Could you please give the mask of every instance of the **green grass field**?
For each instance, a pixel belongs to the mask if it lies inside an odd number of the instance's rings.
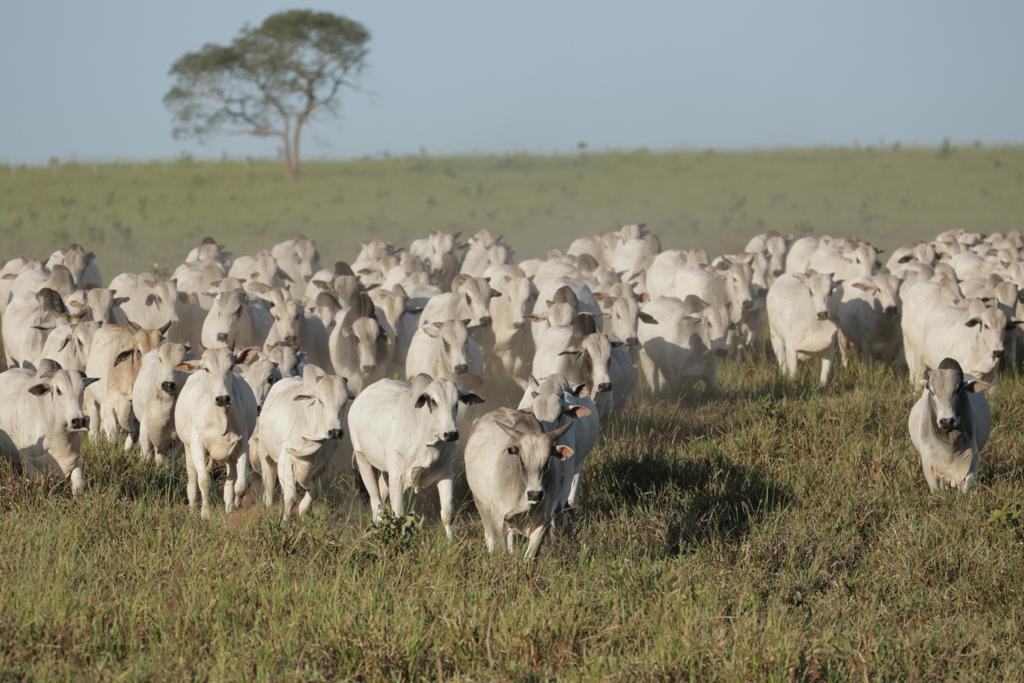
[[[772,229],[796,234],[811,232],[861,236],[888,248],[931,236],[943,229],[963,226],[990,232],[1024,226],[1024,148],[974,148],[930,149],[816,150],[740,153],[691,152],[599,154],[575,157],[418,158],[305,164],[305,178],[295,186],[283,182],[280,165],[270,162],[69,165],[0,171],[0,259],[23,254],[42,255],[75,239],[97,251],[105,275],[143,270],[155,263],[176,265],[204,235],[214,235],[238,253],[248,253],[300,232],[318,240],[326,259],[354,258],[360,241],[373,237],[406,243],[432,229],[474,231],[482,227],[507,235],[521,258],[540,255],[548,248],[565,248],[574,236],[606,231],[622,223],[645,222],[662,236],[666,247],[702,246],[714,253],[741,249],[750,235]]]
[[[807,371],[799,383],[782,382],[764,359],[752,365],[726,364],[723,397],[641,398],[627,413],[607,424],[600,444],[589,460],[583,510],[560,523],[534,564],[486,554],[477,517],[470,508],[458,515],[458,542],[448,546],[438,525],[370,527],[364,503],[349,484],[341,487],[333,504],[288,525],[258,507],[203,523],[186,509],[184,468],[144,465],[110,447],[87,450],[88,496],[72,501],[65,487],[25,485],[1,476],[0,566],[5,598],[0,620],[0,672],[12,678],[295,680],[448,678],[532,680],[550,678],[804,680],[860,678],[1018,680],[1024,675],[1024,646],[1022,465],[1024,382],[1005,379],[993,397],[996,431],[982,458],[980,487],[969,496],[929,494],[905,430],[905,417],[914,398],[902,379],[861,366],[839,371],[833,386],[822,394]]]
[[[436,521],[371,527],[366,505],[351,482],[340,482],[330,504],[286,525],[258,506],[204,523],[186,509],[184,467],[146,465],[106,444],[86,448],[87,494],[74,500],[65,485],[24,484],[0,466],[0,679],[125,680],[545,679],[772,680],[1021,680],[1024,676],[1024,430],[1024,378],[1003,377],[992,395],[995,431],[982,456],[979,487],[968,496],[929,494],[905,426],[916,392],[887,370],[851,363],[821,392],[812,367],[796,383],[780,379],[769,357],[723,364],[721,397],[639,395],[628,410],[605,423],[601,440],[588,461],[582,509],[562,519],[533,564],[485,553],[479,521],[470,506],[457,516],[457,543],[447,544]],[[891,247],[957,225],[990,231],[1020,225],[1024,213],[1024,149],[970,148],[942,154],[934,150],[817,151],[739,154],[636,154],[566,158],[420,159],[307,165],[304,182],[290,188],[272,164],[185,164],[17,169],[0,180],[5,255],[37,253],[76,239],[97,251],[106,274],[179,261],[189,245],[209,232],[241,254],[301,230],[318,239],[326,260],[352,254],[353,245],[371,235],[406,241],[432,227],[505,232],[524,257],[623,221],[646,220],[668,246],[702,245],[713,251],[740,248],[750,233],[768,228],[859,234]]]

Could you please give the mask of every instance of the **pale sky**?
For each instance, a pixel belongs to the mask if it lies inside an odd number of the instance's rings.
[[[245,22],[256,24],[273,12],[294,7],[330,10],[362,22],[373,34],[363,93],[346,92],[342,118],[322,122],[307,131],[302,144],[306,158],[348,158],[380,153],[569,152],[582,140],[593,149],[750,148],[893,143],[936,145],[948,136],[955,142],[1024,143],[1024,3],[1019,0],[786,1],[742,0],[605,2],[597,0],[526,0],[504,3],[469,0],[280,3],[270,0],[4,0],[0,7],[0,163],[44,163],[50,158],[92,160],[173,158],[185,152],[201,157],[275,157],[275,140],[222,136],[201,144],[172,139],[170,117],[160,101],[169,86],[168,69],[177,57],[208,42],[227,43]]]

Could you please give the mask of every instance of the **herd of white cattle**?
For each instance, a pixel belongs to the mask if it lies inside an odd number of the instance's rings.
[[[527,558],[535,555],[550,523],[563,509],[578,505],[583,463],[599,437],[601,417],[621,408],[635,390],[639,371],[652,392],[703,384],[707,391],[717,390],[716,363],[725,356],[744,356],[766,331],[782,372],[795,377],[800,360],[821,359],[820,384],[827,384],[837,350],[844,365],[850,353],[905,369],[921,394],[908,425],[930,488],[971,488],[992,420],[983,392],[999,368],[1018,368],[1024,354],[1017,317],[1024,300],[1024,241],[1020,233],[984,235],[958,230],[894,251],[882,266],[878,250],[866,242],[825,237],[755,236],[742,253],[709,258],[705,250],[663,250],[659,238],[642,225],[627,225],[606,234],[576,239],[566,251],[515,263],[507,241],[482,230],[469,239],[436,231],[404,248],[381,241],[367,241],[354,261],[322,268],[316,244],[304,236],[255,254],[236,257],[207,237],[166,280],[148,273],[119,273],[105,287],[94,255],[76,244],[55,252],[45,262],[17,257],[0,268],[4,373],[0,374],[0,447],[24,477],[47,472],[69,479],[75,494],[84,484],[79,438],[104,436],[161,463],[183,448],[189,505],[210,518],[210,473],[215,463],[224,464],[224,510],[233,511],[257,481],[269,507],[280,484],[282,515],[304,514],[320,494],[327,473],[355,467],[369,496],[374,520],[381,520],[383,498],[401,516],[409,492],[436,487],[445,534],[452,538],[454,482],[464,475],[481,518],[487,548],[512,547],[516,533],[528,536]],[[523,397],[514,407],[496,407],[511,391]]]

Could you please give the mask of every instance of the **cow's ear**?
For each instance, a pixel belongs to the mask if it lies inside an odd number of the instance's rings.
[[[254,346],[250,346],[244,348],[233,357],[233,365],[248,365],[255,361],[258,356],[259,348]]]
[[[466,405],[473,405],[480,404],[484,402],[484,400],[476,394],[471,392],[462,392],[459,396],[459,401]]]
[[[312,401],[314,398],[314,396],[306,394],[301,394],[294,397],[292,401]]]
[[[162,326],[158,330],[161,336],[165,336],[171,326],[173,321],[169,321]]]
[[[416,408],[421,408],[425,405],[429,406],[432,401],[428,394],[424,393],[419,396],[414,404]]]
[[[584,406],[571,406],[565,410],[565,413],[575,419],[588,416],[592,414],[592,411],[588,408]]]
[[[985,391],[991,387],[990,383],[975,379],[965,381],[963,385],[966,390],[971,393],[980,393]]]
[[[127,360],[135,353],[135,349],[129,349],[119,353],[115,358],[114,363],[115,366]]]
[[[573,396],[578,398],[586,387],[586,383],[581,383],[572,388],[570,392]]]
[[[642,322],[646,324],[659,324],[657,319],[645,312],[640,311],[638,315],[638,319]]]
[[[87,387],[91,384],[95,382],[99,381],[99,378],[91,377],[81,377],[81,381],[83,388]]]
[[[554,445],[554,449],[561,459],[567,459],[573,456],[575,452],[572,448],[563,444],[558,445]]]
[[[582,351],[577,349],[568,349],[557,354],[560,356],[565,356],[570,355],[578,357],[582,354]]]
[[[874,286],[868,283],[858,282],[854,282],[849,286],[868,292],[875,290]]]
[[[975,327],[981,324],[981,318],[971,318],[964,324],[968,327]]]
[[[501,296],[501,292],[492,288],[489,291],[490,297],[492,298]]]
[[[29,387],[28,391],[33,395],[40,396],[50,391],[50,385],[43,383],[39,383]]]

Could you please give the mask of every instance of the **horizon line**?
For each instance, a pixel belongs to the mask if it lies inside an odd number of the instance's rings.
[[[908,143],[881,140],[871,143],[854,142],[839,144],[756,146],[675,146],[655,149],[645,146],[592,148],[585,145],[573,150],[532,151],[522,150],[454,152],[430,152],[424,148],[417,152],[391,152],[387,150],[355,156],[311,156],[300,160],[301,164],[331,163],[380,162],[407,160],[456,160],[534,157],[551,159],[568,158],[578,159],[590,156],[700,154],[717,154],[730,155],[841,151],[877,152],[926,151],[977,149],[1024,149],[1024,142],[986,142],[979,140],[959,143],[947,138],[941,143]],[[225,153],[207,156],[183,152],[177,156],[141,158],[122,157],[100,158],[79,158],[74,155],[64,158],[55,155],[45,162],[29,162],[0,159],[0,166],[9,169],[45,169],[57,166],[107,166],[130,165],[185,164],[208,165],[238,163],[284,163],[278,155],[253,155],[235,156]]]

